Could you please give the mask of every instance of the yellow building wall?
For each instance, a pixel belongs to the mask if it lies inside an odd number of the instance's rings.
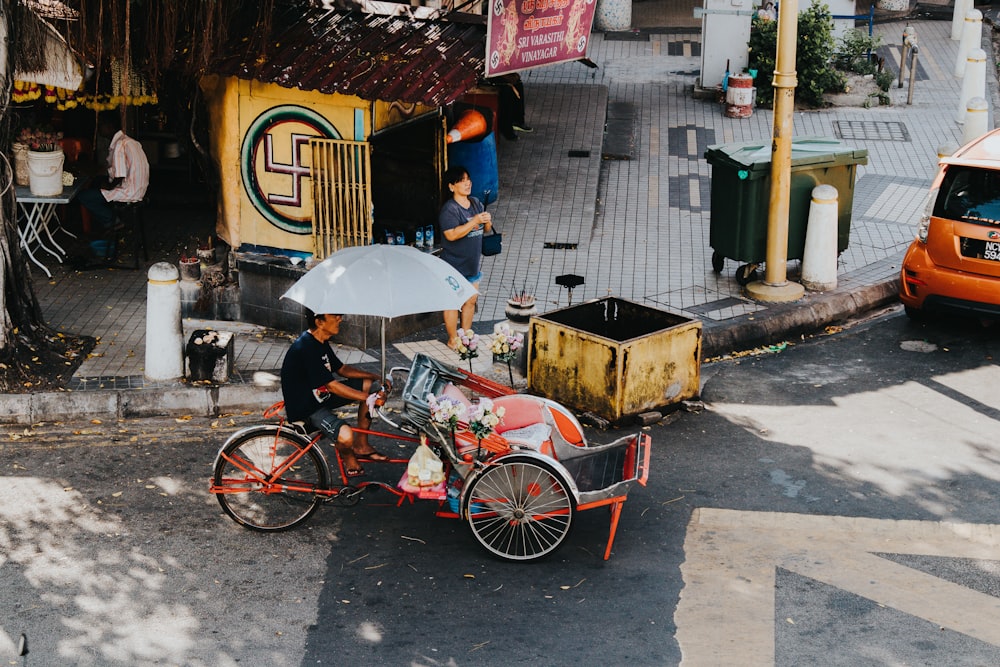
[[[210,114],[211,154],[221,176],[218,209],[217,234],[234,248],[253,246],[306,253],[313,253],[311,180],[309,176],[309,138],[318,137],[363,141],[372,132],[372,103],[353,96],[331,95],[284,88],[277,85],[208,75],[201,82]],[[389,114],[382,113],[383,123]]]

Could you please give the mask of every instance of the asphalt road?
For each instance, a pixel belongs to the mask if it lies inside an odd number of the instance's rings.
[[[28,665],[255,665],[374,664],[421,666],[506,665],[683,664],[999,664],[1000,640],[990,633],[1000,625],[1000,553],[996,510],[1000,493],[998,330],[969,323],[914,325],[897,313],[762,354],[703,366],[705,411],[680,413],[676,421],[651,428],[654,446],[649,486],[633,490],[624,508],[612,558],[602,561],[609,515],[602,509],[579,513],[565,545],[550,558],[534,564],[511,564],[489,557],[460,521],[434,517],[432,502],[395,507],[393,498],[372,493],[354,508],[323,507],[305,527],[271,536],[247,531],[226,518],[206,488],[215,451],[233,429],[259,421],[255,415],[11,427],[0,443],[0,657],[13,661],[19,633],[29,635]],[[622,433],[590,431],[593,441],[609,441]]]

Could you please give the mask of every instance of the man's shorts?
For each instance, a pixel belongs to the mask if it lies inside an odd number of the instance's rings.
[[[324,402],[320,408],[310,415],[308,421],[311,426],[322,431],[330,438],[333,443],[337,442],[340,428],[347,423],[335,413],[337,409],[349,404],[356,402],[352,399],[342,397],[331,394]],[[343,381],[344,384],[358,391],[363,391],[364,379],[351,378]]]

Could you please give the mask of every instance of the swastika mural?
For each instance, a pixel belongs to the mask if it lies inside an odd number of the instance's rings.
[[[243,140],[240,153],[242,181],[250,201],[259,213],[273,225],[290,233],[307,234],[311,232],[312,205],[309,178],[309,139],[317,137],[335,139],[342,138],[334,125],[313,110],[297,105],[281,105],[269,109],[259,115],[248,128]]]

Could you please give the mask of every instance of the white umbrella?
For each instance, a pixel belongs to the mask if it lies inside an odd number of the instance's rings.
[[[381,335],[382,375],[385,376],[386,354],[385,319],[412,314],[458,309],[478,291],[449,264],[433,255],[408,246],[379,244],[346,248],[336,252],[311,269],[281,296],[301,304],[316,313],[327,313],[377,316],[382,318]]]

